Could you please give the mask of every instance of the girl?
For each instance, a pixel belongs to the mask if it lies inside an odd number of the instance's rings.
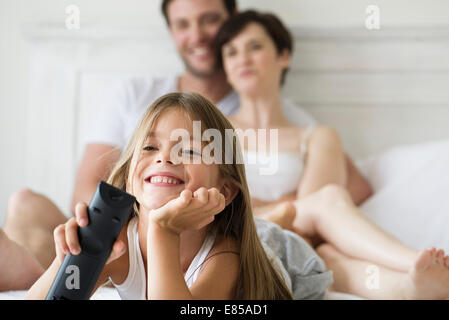
[[[326,127],[308,128],[298,128],[291,124],[282,112],[281,99],[281,86],[290,63],[293,45],[289,32],[275,16],[251,11],[246,11],[231,17],[221,28],[216,38],[217,61],[221,61],[230,83],[241,97],[239,112],[229,119],[238,130],[278,129],[279,153],[260,153],[257,146],[249,140],[246,146],[244,136],[240,136],[247,165],[247,178],[255,213],[284,227],[295,231],[312,244],[334,273],[334,289],[369,298],[423,298],[436,299],[449,298],[449,257],[445,257],[443,250],[430,249],[418,252],[407,247],[366,219],[353,203],[349,194],[346,190],[347,176],[344,163],[344,155],[340,140],[335,130]],[[373,264],[377,268],[380,279],[380,290],[374,290],[366,285],[367,272]],[[259,168],[267,164],[259,162],[259,157],[273,161],[279,161],[278,170],[275,175],[259,175]],[[266,140],[269,151],[272,141]]]
[[[225,138],[222,145],[217,144],[225,157],[224,144],[233,145],[233,159],[239,155],[238,141],[225,134],[225,130],[233,128],[225,117],[209,102],[198,94],[172,93],[159,98],[144,114],[127,147],[107,182],[136,196],[135,214],[121,233],[113,248],[110,258],[99,278],[95,289],[110,279],[122,298],[139,299],[291,299],[292,295],[283,278],[281,264],[271,263],[257,235],[245,178],[244,166],[233,161],[229,164],[205,164],[201,159],[201,142],[184,139],[180,141],[183,162],[175,162],[171,153],[177,143],[170,135],[176,130],[182,129],[194,138],[192,120],[200,120],[202,129],[215,128]],[[74,218],[56,228],[54,234],[57,256],[49,268],[28,292],[28,299],[44,299],[66,253],[79,254],[81,249],[77,238],[77,227],[87,225],[86,204],[78,204],[76,209],[78,220]]]

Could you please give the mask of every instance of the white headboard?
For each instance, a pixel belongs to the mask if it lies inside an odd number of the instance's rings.
[[[333,126],[340,132],[347,152],[354,158],[359,159],[378,153],[392,146],[445,138],[449,138],[449,31],[445,28],[437,29],[400,28],[371,31],[364,29],[300,29],[291,27],[295,40],[295,52],[292,66],[284,89],[286,94],[317,118],[319,122]],[[81,155],[82,137],[91,116],[114,77],[127,74],[162,74],[182,71],[182,66],[166,30],[114,29],[103,30],[84,26],[82,30],[70,31],[42,25],[29,25],[23,29],[31,49],[30,66],[30,85],[27,126],[28,130],[27,167],[28,185],[52,198],[61,208],[68,211],[77,166]]]

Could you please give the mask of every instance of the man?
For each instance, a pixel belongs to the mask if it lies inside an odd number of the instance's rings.
[[[147,76],[130,78],[120,83],[106,99],[97,116],[96,126],[87,134],[85,151],[77,174],[72,204],[72,212],[75,212],[75,206],[79,201],[89,203],[99,181],[107,179],[111,169],[117,160],[140,116],[149,105],[160,96],[171,91],[198,92],[216,104],[226,116],[238,110],[238,97],[227,82],[223,70],[217,70],[212,45],[213,38],[224,21],[236,11],[235,0],[162,0],[162,11],[180,56],[186,68],[182,75],[157,78]],[[61,211],[47,198],[30,190],[21,190],[10,198],[4,232],[0,229],[0,255],[4,265],[0,262],[1,272],[9,277],[0,276],[0,290],[27,289],[53,260],[55,255],[53,239],[53,230],[60,224],[65,223],[67,219]],[[349,178],[354,189],[354,198],[356,202],[367,197],[370,193],[369,185],[358,173],[352,163],[348,160]],[[286,100],[284,104],[285,112],[300,125],[307,125],[314,121],[306,113]],[[22,261],[22,269],[16,267],[13,261]],[[11,259],[9,263],[3,257]]]

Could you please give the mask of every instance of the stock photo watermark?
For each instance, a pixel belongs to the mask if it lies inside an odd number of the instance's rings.
[[[366,267],[365,272],[368,275],[366,279],[365,284],[366,288],[370,290],[379,290],[380,288],[380,270],[378,266],[376,265],[370,265]]]
[[[66,12],[67,16],[65,20],[65,25],[67,30],[79,30],[80,28],[80,10],[78,6],[74,5],[68,5],[65,9],[65,14]]]
[[[76,290],[80,289],[80,271],[78,266],[74,265],[70,265],[65,269],[65,273],[70,275],[66,278],[65,284],[67,289],[70,290]]]
[[[376,5],[369,5],[368,7],[367,5],[365,12],[367,16],[365,20],[365,27],[369,30],[379,30],[380,28],[380,8]]]
[[[278,129],[269,129],[269,152],[267,144],[267,129],[260,129],[256,130],[252,129],[240,130],[226,129],[224,138],[219,130],[215,129],[207,129],[202,132],[201,127],[201,121],[193,121],[193,136],[185,129],[180,128],[172,131],[170,135],[170,141],[180,141],[170,149],[170,161],[175,164],[233,164],[256,164],[260,166],[259,171],[259,175],[274,175],[278,170]],[[233,141],[239,140],[239,136],[242,140],[247,139],[250,145],[257,145],[257,150],[256,157],[248,158],[246,163],[245,162],[240,152],[235,152],[234,158],[234,146]],[[241,146],[237,143],[237,149]],[[208,143],[204,147],[203,143]]]

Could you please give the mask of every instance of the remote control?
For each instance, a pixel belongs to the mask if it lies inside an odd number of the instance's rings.
[[[87,226],[78,228],[79,241],[81,248],[80,254],[76,255],[67,254],[64,259],[62,264],[47,295],[46,300],[85,300],[89,299],[90,295],[111,252],[113,245],[132,212],[135,197],[102,181],[100,181],[88,208],[88,217],[89,221]]]

